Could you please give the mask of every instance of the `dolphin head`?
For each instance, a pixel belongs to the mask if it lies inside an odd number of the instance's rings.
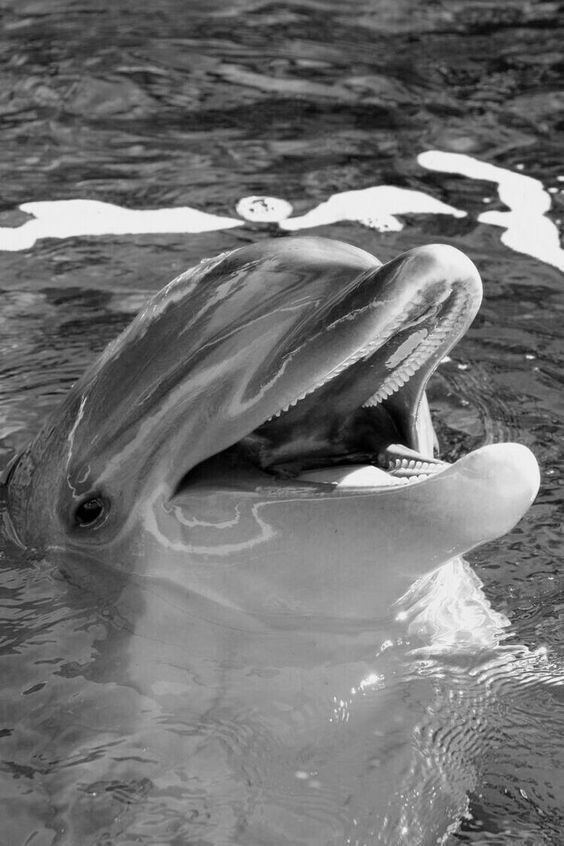
[[[104,548],[123,536],[156,493],[168,501],[204,462],[234,448],[263,473],[291,477],[359,464],[373,467],[385,484],[403,471],[427,475],[443,466],[433,457],[433,433],[424,387],[438,363],[469,326],[480,304],[481,284],[476,268],[460,251],[445,245],[418,247],[383,265],[369,253],[336,241],[310,237],[275,240],[247,246],[203,262],[178,277],[148,301],[146,307],[79,380],[45,428],[12,466],[8,480],[8,509],[13,529],[21,542],[31,547],[60,546]]]

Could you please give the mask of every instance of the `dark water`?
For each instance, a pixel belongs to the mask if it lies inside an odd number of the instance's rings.
[[[534,845],[563,843],[564,688],[556,683],[564,652],[562,557],[564,298],[562,267],[508,247],[501,240],[502,229],[476,220],[484,210],[507,211],[492,182],[422,168],[416,157],[427,149],[456,153],[540,180],[552,202],[546,217],[560,228],[564,199],[564,9],[557,2],[412,2],[397,0],[295,2],[163,0],[155,3],[1,0],[4,30],[0,38],[0,226],[18,226],[28,219],[17,207],[26,202],[91,199],[134,209],[186,206],[232,218],[242,196],[265,195],[287,199],[300,215],[340,192],[384,184],[418,191],[468,212],[464,218],[433,214],[405,215],[402,230],[382,232],[348,220],[310,230],[362,246],[385,260],[414,245],[441,240],[459,247],[475,261],[484,279],[485,303],[472,329],[434,379],[430,395],[444,454],[453,457],[488,440],[516,440],[529,445],[540,462],[543,482],[538,500],[511,535],[470,557],[493,606],[512,621],[507,644],[523,645],[537,655],[535,669],[496,687],[495,717],[472,778],[461,785],[470,796],[467,817],[445,843]],[[2,551],[2,798],[1,844],[250,844],[242,833],[248,798],[241,784],[262,783],[267,768],[255,745],[218,711],[212,728],[222,740],[217,756],[185,741],[190,725],[163,726],[147,740],[150,722],[131,728],[131,715],[151,706],[136,689],[119,686],[120,627],[99,614],[97,600],[82,594],[72,600],[49,563],[23,559],[6,542]],[[39,239],[30,249],[1,252],[0,455],[3,463],[24,446],[95,354],[127,324],[146,296],[199,258],[279,233],[276,224],[242,222],[240,227],[209,232]],[[355,836],[345,802],[333,809],[334,794],[300,814],[305,798],[284,780],[284,743],[269,776],[279,786],[296,828],[280,821],[277,838],[254,832],[255,844],[401,842],[378,840],[368,823]],[[103,764],[115,745],[139,762],[137,778],[107,778]],[[248,761],[232,778],[214,775],[226,749]],[[152,753],[173,763],[156,780],[149,761]],[[363,796],[354,811],[369,816],[370,798]],[[75,829],[61,822],[71,806]],[[354,767],[344,756],[343,771]]]

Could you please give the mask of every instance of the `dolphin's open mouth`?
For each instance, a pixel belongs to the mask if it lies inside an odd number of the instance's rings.
[[[270,474],[341,486],[375,487],[411,483],[423,480],[449,466],[434,455],[437,446],[425,393],[426,384],[442,358],[467,328],[469,311],[473,311],[476,297],[461,284],[421,299],[420,307],[411,316],[398,315],[394,327],[389,328],[387,341],[378,336],[357,349],[329,373],[304,390],[229,451]]]

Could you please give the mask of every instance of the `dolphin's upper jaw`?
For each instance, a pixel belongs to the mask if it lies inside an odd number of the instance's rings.
[[[440,361],[462,333],[468,322],[469,296],[463,286],[455,287],[404,325],[399,321],[391,337],[383,343],[378,338],[357,350],[323,380],[313,384],[242,441],[240,445],[263,470],[315,481],[339,483],[354,467],[355,479],[359,480],[358,469],[363,466],[372,471],[364,479],[371,479],[374,486],[422,480],[447,466],[434,456],[435,437],[425,396],[427,382]]]

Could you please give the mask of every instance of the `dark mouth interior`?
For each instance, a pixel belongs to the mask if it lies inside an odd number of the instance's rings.
[[[249,459],[262,469],[275,474],[295,476],[306,470],[342,464],[370,463],[380,465],[380,457],[390,443],[408,444],[403,422],[382,404],[373,408],[360,407],[342,417],[327,409],[325,415],[310,415],[310,420],[285,420],[285,415],[264,424],[239,443],[238,450],[246,453]]]
[[[310,471],[331,468],[343,468],[361,465],[371,466],[388,472],[399,479],[427,475],[443,464],[432,455],[422,455],[411,441],[408,432],[408,414],[399,409],[397,402],[384,402],[374,407],[360,407],[343,416],[328,412],[316,417],[312,413],[307,427],[291,422],[285,425],[284,415],[266,423],[236,445],[237,454],[265,472],[282,477],[299,477]],[[415,416],[417,409],[412,408],[409,413]]]

